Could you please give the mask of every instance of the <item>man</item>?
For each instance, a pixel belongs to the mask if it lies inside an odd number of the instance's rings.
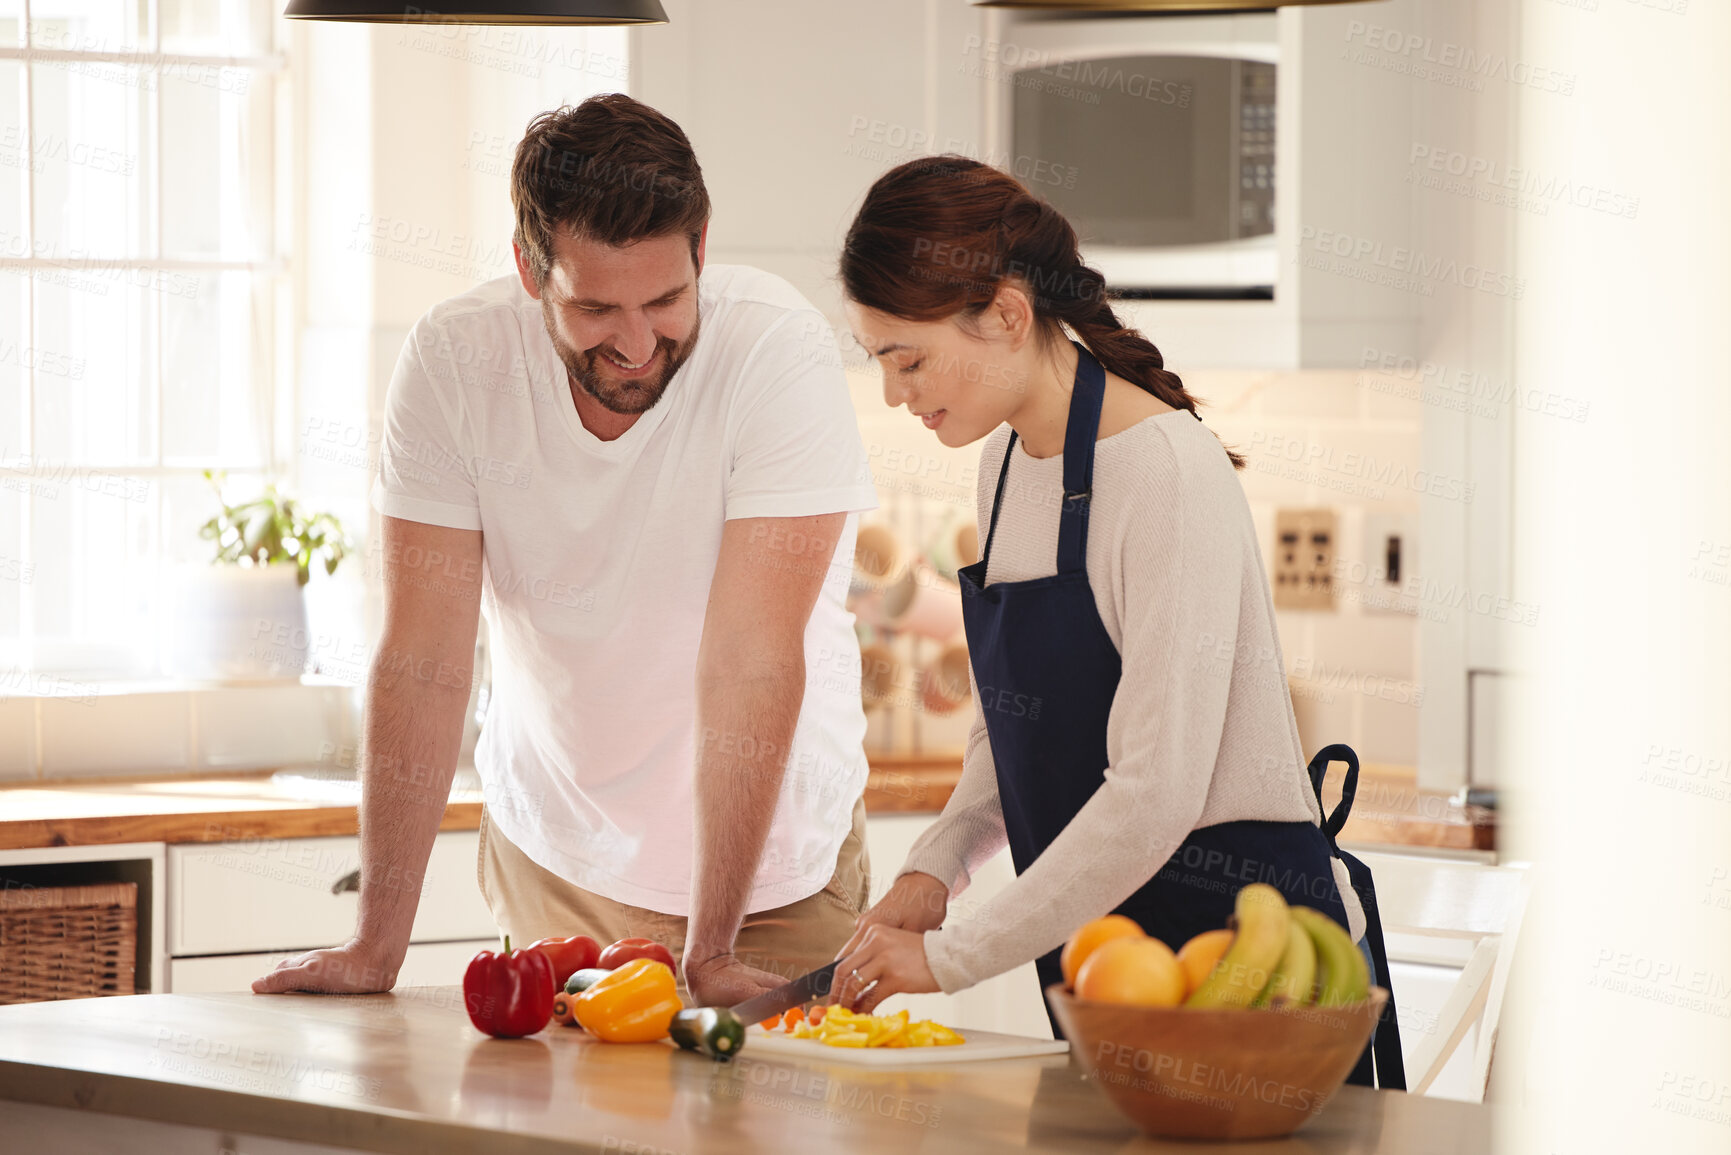
[[[488,613],[494,684],[475,760],[485,786],[479,883],[499,926],[518,946],[546,936],[653,937],[675,952],[688,994],[700,1004],[733,1003],[828,961],[849,936],[867,897],[858,651],[845,601],[857,512],[877,505],[832,335],[822,317],[785,281],[748,267],[703,267],[710,202],[686,135],[662,114],[616,93],[535,118],[518,148],[512,173],[517,271],[435,306],[411,331],[389,390],[375,506],[383,516],[386,620],[368,682],[363,741],[362,876],[357,932],[344,946],[293,957],[253,984],[255,992],[388,990],[402,959],[459,750],[480,606]]]

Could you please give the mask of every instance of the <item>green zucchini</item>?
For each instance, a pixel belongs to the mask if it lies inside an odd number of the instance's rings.
[[[601,979],[611,974],[613,970],[601,968],[587,968],[573,972],[567,980],[563,989],[567,994],[577,995]]]
[[[719,1061],[729,1061],[745,1043],[745,1026],[727,1007],[702,1007],[687,1009],[676,1013],[669,1026],[669,1037],[682,1048],[700,1053]]]

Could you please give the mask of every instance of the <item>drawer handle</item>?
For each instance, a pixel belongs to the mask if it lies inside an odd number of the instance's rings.
[[[356,869],[338,879],[331,887],[331,893],[334,895],[346,892],[359,892],[360,870]]]

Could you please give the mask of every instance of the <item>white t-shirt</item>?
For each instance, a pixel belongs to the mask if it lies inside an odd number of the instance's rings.
[[[828,882],[867,774],[857,641],[845,602],[857,516],[877,503],[833,334],[822,316],[786,281],[753,268],[710,265],[699,276],[700,336],[660,400],[619,438],[604,443],[583,427],[539,308],[514,275],[493,280],[433,307],[411,330],[390,384],[374,507],[387,516],[483,532],[483,609],[491,631],[492,695],[476,754],[491,823],[538,864],[576,885],[616,901],[676,915],[689,914],[694,859],[695,669],[708,596],[726,519],[850,513],[805,634],[807,683],[779,800],[748,909],[767,910],[814,894]]]

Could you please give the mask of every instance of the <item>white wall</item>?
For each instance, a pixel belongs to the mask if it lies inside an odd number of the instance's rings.
[[[293,108],[298,126],[297,186],[301,199],[297,275],[301,335],[296,432],[299,491],[315,504],[338,511],[353,530],[378,540],[366,496],[375,470],[384,394],[408,329],[430,306],[486,280],[512,273],[509,167],[514,148],[534,114],[628,85],[629,55],[624,30],[318,24],[293,21],[290,48],[299,77]],[[334,674],[347,678],[357,673],[352,655],[368,651],[379,620],[377,566],[358,558],[331,582],[309,586],[311,627]]]
[[[1529,89],[1520,93],[1519,162],[1591,190],[1614,190],[1640,199],[1633,220],[1585,206],[1519,220],[1517,262],[1531,285],[1515,312],[1514,369],[1530,387],[1587,398],[1591,416],[1579,424],[1523,412],[1516,427],[1515,575],[1544,613],[1519,657],[1531,674],[1510,761],[1519,774],[1507,841],[1539,862],[1534,914],[1509,1002],[1510,1031],[1497,1055],[1498,1093],[1524,1108],[1505,1117],[1505,1150],[1724,1152],[1731,1131],[1731,665],[1725,658],[1731,631],[1731,377],[1725,353],[1725,319],[1731,316],[1731,236],[1723,192],[1731,176],[1731,78],[1724,66],[1731,10],[1723,4],[1600,2],[1594,10],[1536,2],[1523,5],[1518,53],[1575,75],[1569,96]]]

